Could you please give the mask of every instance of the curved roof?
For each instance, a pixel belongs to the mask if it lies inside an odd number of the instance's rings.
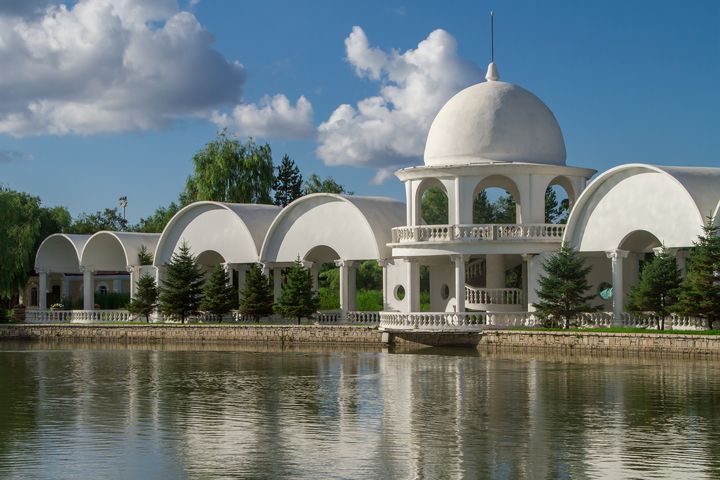
[[[444,105],[435,118],[428,133],[425,149],[424,158],[426,166],[441,166],[501,162],[518,162],[561,165],[565,165],[566,151],[563,136],[555,117],[548,107],[532,93],[518,86],[504,82],[492,80],[495,76],[489,73],[487,81],[469,87],[456,94]]]
[[[97,270],[123,270],[127,267],[139,265],[138,254],[143,245],[152,254],[155,250],[161,234],[152,233],[100,231],[91,236],[86,243],[81,256],[80,265],[87,267],[91,267]]]
[[[264,240],[260,256],[260,261],[277,262],[287,262],[295,260],[298,255],[303,259],[309,251],[317,247],[329,247],[335,251],[341,259],[352,260],[378,259],[391,257],[391,249],[386,246],[391,240],[391,228],[404,224],[406,211],[405,204],[394,199],[383,197],[366,197],[324,193],[318,193],[301,197],[284,208],[271,225]]]
[[[281,208],[273,205],[251,204],[238,204],[207,201],[200,201],[188,205],[175,214],[163,231],[157,245],[155,252],[154,265],[162,265],[167,262],[183,240],[187,241],[192,251],[197,255],[205,251],[217,251],[227,263],[252,263],[257,261],[264,237],[273,220]]]
[[[689,247],[702,231],[708,217],[715,213],[720,196],[720,168],[690,167],[669,167],[644,164],[627,164],[609,170],[592,181],[578,199],[570,214],[564,240],[581,251],[599,251],[618,248],[624,238],[634,231],[643,230],[652,234],[668,247]]]
[[[65,273],[80,273],[80,261],[83,250],[91,235],[67,234],[57,233],[49,236],[41,243],[36,254],[35,265],[35,269],[39,271],[51,271]]]

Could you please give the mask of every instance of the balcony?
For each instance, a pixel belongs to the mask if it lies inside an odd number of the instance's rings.
[[[472,242],[495,241],[520,241],[543,242],[561,242],[565,229],[565,224],[477,224],[473,225],[429,225],[396,227],[392,229],[392,243],[397,244],[431,242]]]

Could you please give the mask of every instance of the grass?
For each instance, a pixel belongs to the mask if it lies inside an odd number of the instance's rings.
[[[572,333],[581,333],[585,332],[598,333],[631,333],[654,334],[672,334],[695,335],[720,335],[720,330],[659,330],[630,327],[587,328],[575,328],[563,329],[558,327],[554,328],[520,327],[507,328],[507,330],[531,331],[565,332]]]

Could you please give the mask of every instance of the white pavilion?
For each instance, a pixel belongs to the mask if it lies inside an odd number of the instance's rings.
[[[465,89],[449,100],[433,120],[425,146],[424,165],[402,169],[395,173],[405,186],[405,203],[389,198],[327,194],[309,194],[284,207],[199,201],[180,210],[160,234],[100,232],[91,236],[58,234],[49,236],[39,248],[35,265],[37,273],[24,291],[30,321],[49,321],[48,299],[84,295],[84,309],[61,314],[63,320],[82,321],[129,319],[127,312],[93,310],[93,292],[126,292],[133,296],[135,282],[142,272],[152,272],[161,283],[166,263],[184,240],[207,270],[220,263],[233,271],[234,282],[241,288],[249,265],[258,262],[273,280],[276,297],[281,293],[284,268],[299,257],[317,278],[319,264],[334,262],[340,269],[340,312],[318,316],[323,321],[372,323],[386,329],[453,330],[535,324],[536,287],[544,259],[565,241],[582,253],[592,267],[591,280],[593,291],[612,284],[612,299],[596,298],[605,312],[594,317],[597,324],[628,323],[623,304],[630,287],[637,281],[641,263],[662,245],[676,256],[682,271],[687,252],[707,221],[720,220],[720,168],[670,167],[638,163],[614,167],[591,180],[596,170],[567,166],[564,138],[554,114],[539,98],[519,86],[501,81],[496,64],[490,63],[485,81]],[[473,224],[473,203],[479,192],[493,187],[507,191],[516,202],[516,218],[513,224]],[[357,264],[365,259],[377,261],[383,272],[383,312],[357,312],[355,280]],[[421,196],[431,187],[443,189],[447,197],[448,224],[428,226],[423,219]],[[566,192],[571,211],[566,225],[545,222],[545,189],[556,184]],[[429,311],[420,311],[420,267],[429,271]],[[138,265],[137,254],[142,245],[154,253],[154,265]],[[515,285],[507,285],[509,269],[521,272]]]

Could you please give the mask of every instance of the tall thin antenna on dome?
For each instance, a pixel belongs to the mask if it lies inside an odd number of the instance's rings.
[[[491,33],[491,62],[494,62],[494,13],[492,10],[490,13]]]

